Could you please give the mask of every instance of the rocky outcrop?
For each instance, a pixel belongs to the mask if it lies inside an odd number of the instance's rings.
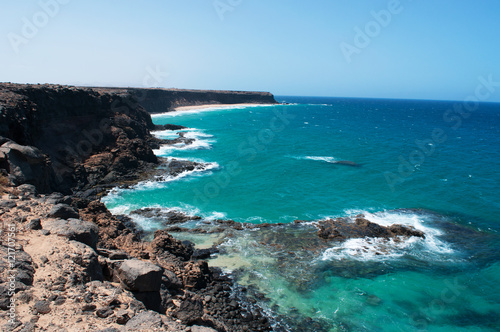
[[[358,215],[352,220],[349,218],[341,218],[324,220],[318,221],[318,237],[328,240],[343,240],[351,238],[362,238],[366,237],[381,238],[392,238],[400,236],[405,237],[409,237],[414,236],[424,238],[425,236],[423,232],[417,230],[410,226],[405,226],[396,224],[386,227],[369,221],[362,215]]]
[[[0,167],[7,170],[11,182],[15,185],[26,183],[35,185],[40,192],[60,191],[69,193],[73,190],[84,190],[96,185],[109,183],[122,178],[135,178],[138,170],[159,162],[148,143],[157,140],[150,135],[149,131],[155,128],[147,111],[140,105],[132,101],[133,97],[126,93],[110,93],[100,90],[54,85],[25,85],[0,83],[0,137]]]

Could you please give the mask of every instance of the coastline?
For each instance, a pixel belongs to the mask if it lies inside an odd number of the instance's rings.
[[[102,194],[118,186],[129,186],[162,171],[163,160],[152,153],[163,141],[150,134],[156,128],[149,113],[129,95],[109,93],[86,88],[46,85],[0,84],[0,111],[6,123],[0,127],[0,190],[7,192],[0,198],[0,213],[4,225],[15,238],[2,237],[1,251],[6,253],[13,248],[19,261],[14,270],[17,274],[15,292],[1,299],[13,304],[9,314],[2,313],[2,330],[11,331],[39,329],[46,330],[99,330],[103,329],[145,331],[189,330],[194,327],[204,331],[271,331],[270,320],[261,309],[245,300],[246,294],[238,291],[238,286],[219,269],[210,267],[204,259],[208,256],[191,243],[177,240],[164,230],[156,231],[153,239],[148,239],[128,216],[113,216],[100,200]],[[164,176],[188,172],[200,166],[195,163],[179,160]],[[0,290],[8,290],[9,269],[0,270]],[[0,266],[8,266],[7,254],[0,256]],[[8,128],[22,128],[22,132],[11,133]]]

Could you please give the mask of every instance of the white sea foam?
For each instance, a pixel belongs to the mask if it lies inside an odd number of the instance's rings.
[[[150,133],[154,136],[158,138],[165,139],[174,139],[178,137],[179,137],[178,132],[182,132],[187,130],[185,129],[183,130],[169,130],[153,131]]]
[[[439,238],[442,233],[439,229],[429,226],[425,216],[420,214],[390,211],[386,212],[374,213],[363,212],[367,220],[383,226],[388,226],[396,224],[411,226],[418,230],[424,232],[426,238],[412,237],[408,239],[398,238],[389,239],[381,238],[372,238],[350,239],[343,242],[338,245],[328,249],[322,255],[322,260],[354,259],[364,261],[391,259],[408,256],[423,260],[431,260],[436,261],[453,259],[454,250],[450,246],[450,245]]]
[[[196,129],[191,129],[188,131],[184,131],[184,137],[188,139],[194,139],[194,142],[190,143],[191,144],[180,143],[164,145],[161,145],[159,149],[154,149],[153,152],[158,156],[162,157],[170,155],[171,152],[175,150],[192,150],[211,149],[214,142],[213,135],[211,135],[203,132],[203,131]],[[176,131],[175,136],[165,132],[169,131],[160,131],[156,133],[157,137],[167,139],[175,139],[179,136]],[[162,137],[162,135],[166,135],[168,137]]]
[[[322,161],[332,163],[333,163],[339,160],[338,159],[334,157],[330,156],[292,156],[292,158],[299,160],[305,160]]]

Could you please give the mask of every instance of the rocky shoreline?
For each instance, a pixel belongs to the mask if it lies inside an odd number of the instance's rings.
[[[183,172],[204,168],[202,164],[177,160],[159,160],[151,150],[163,144],[191,143],[180,135],[177,142],[168,142],[157,139],[150,134],[151,130],[182,128],[157,128],[149,115],[133,95],[125,91],[113,92],[97,89],[47,85],[0,84],[0,170],[3,183],[0,210],[2,229],[0,268],[0,325],[4,331],[267,331],[272,329],[269,321],[258,307],[242,299],[246,294],[218,269],[209,267],[190,243],[178,241],[165,231],[157,231],[152,241],[143,241],[140,232],[129,218],[113,216],[98,199],[99,195],[117,185],[129,185],[145,179],[175,176]]]

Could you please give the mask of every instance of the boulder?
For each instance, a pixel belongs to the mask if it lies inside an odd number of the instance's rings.
[[[66,220],[62,219],[57,219],[55,220],[46,221],[44,225],[44,229],[49,230],[52,234],[56,234],[67,238],[70,240],[74,240],[85,244],[95,249],[97,245],[99,229],[96,225],[90,222],[85,221],[77,219],[70,219]]]
[[[66,204],[56,204],[56,205],[52,207],[48,214],[48,217],[65,219],[74,218],[79,218],[79,215],[77,211],[72,207]]]
[[[118,268],[117,274],[121,284],[126,290],[141,292],[157,292],[160,290],[162,274],[162,268],[154,264],[136,259],[124,261]]]
[[[125,326],[126,331],[155,331],[159,329],[163,326],[163,323],[160,315],[153,311],[146,311],[136,315],[127,322]]]
[[[94,249],[87,245],[83,243],[76,241],[70,241],[70,242],[74,249],[72,258],[74,262],[84,268],[84,276],[85,281],[97,280],[102,281],[103,279],[103,273],[102,268],[99,262],[98,256]]]

